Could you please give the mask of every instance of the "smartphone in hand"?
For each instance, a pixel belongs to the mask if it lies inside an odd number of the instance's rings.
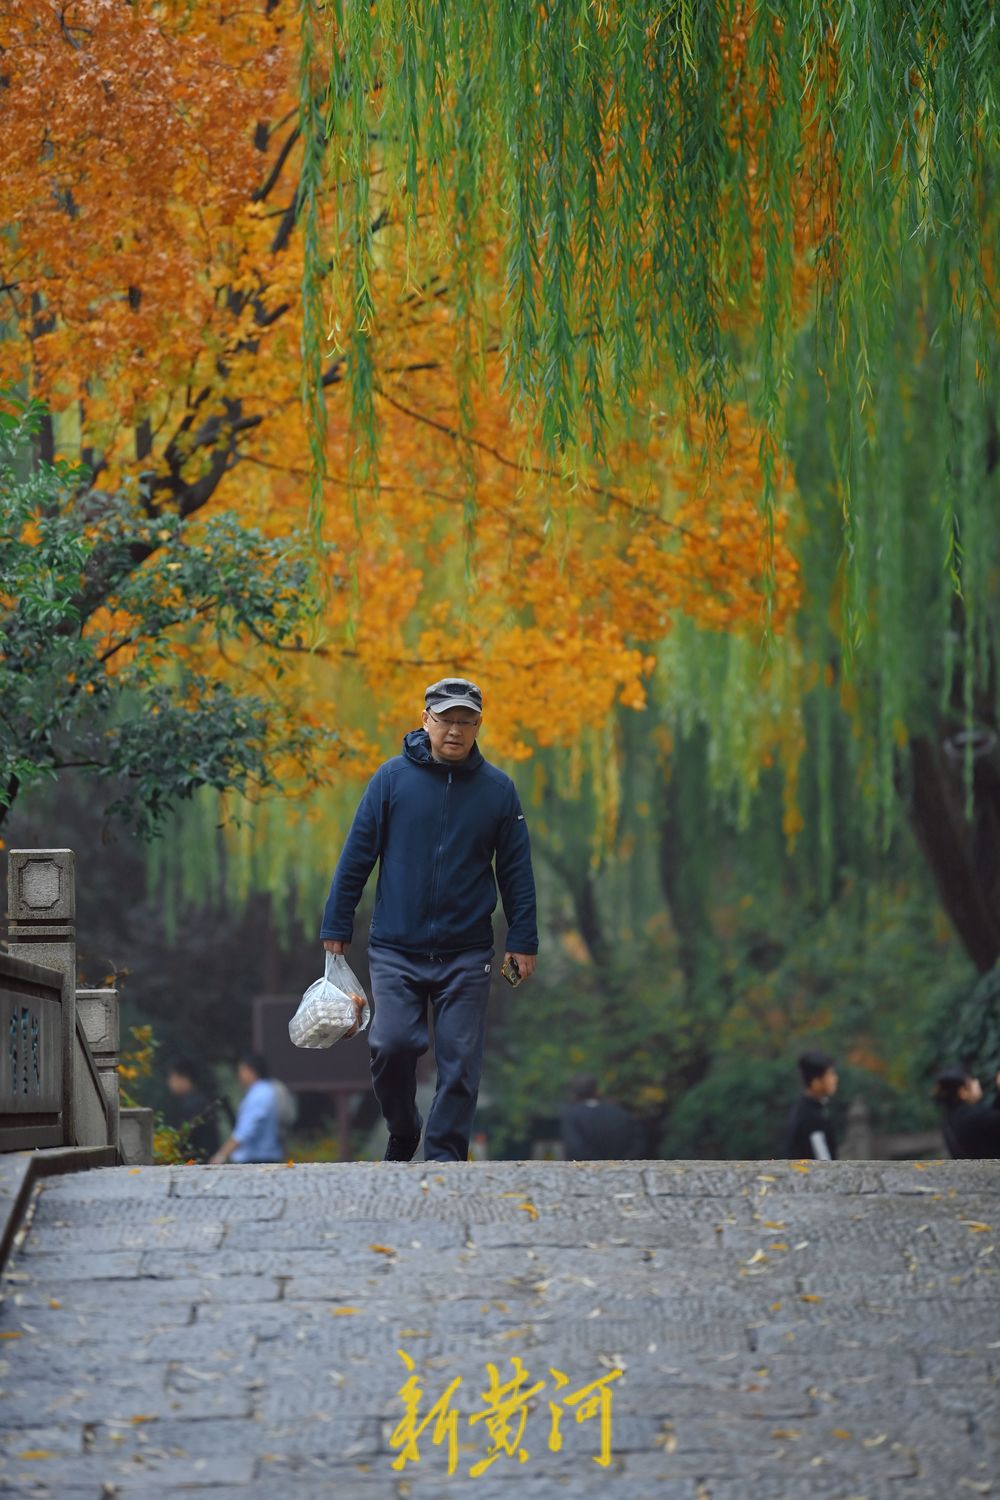
[[[504,962],[500,970],[501,974],[513,988],[521,982],[522,978],[516,959],[512,957],[508,957]]]

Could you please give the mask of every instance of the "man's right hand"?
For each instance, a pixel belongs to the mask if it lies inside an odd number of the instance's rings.
[[[344,942],[340,940],[324,940],[323,945],[325,950],[336,955],[343,955],[348,945]]]

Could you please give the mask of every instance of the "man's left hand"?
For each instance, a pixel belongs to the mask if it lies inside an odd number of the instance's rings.
[[[507,952],[504,956],[504,963],[510,958],[516,963],[522,982],[528,979],[535,971],[537,962],[537,956],[524,954]]]

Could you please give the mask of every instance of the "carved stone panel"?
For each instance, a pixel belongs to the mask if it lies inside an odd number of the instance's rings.
[[[76,994],[77,1013],[92,1053],[98,1058],[106,1054],[117,1054],[119,1050],[119,1016],[118,993],[116,989],[77,989]]]
[[[0,1115],[57,1113],[62,1107],[63,1043],[61,1030],[62,1008],[59,1001],[20,994],[0,988]]]
[[[10,850],[8,890],[10,920],[14,923],[38,922],[66,924],[75,922],[75,887],[73,850]]]

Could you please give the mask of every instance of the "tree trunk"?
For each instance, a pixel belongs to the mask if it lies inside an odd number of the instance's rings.
[[[711,912],[711,877],[714,855],[714,840],[709,804],[706,735],[698,729],[688,738],[676,738],[669,777],[663,790],[659,830],[659,865],[661,886],[677,937],[678,955],[692,1000],[700,1002],[718,979],[718,961]]]
[[[974,764],[973,817],[970,823],[965,816],[961,767],[953,767],[940,744],[924,736],[911,741],[912,786],[909,795],[908,814],[917,839],[933,873],[943,905],[973,963],[982,974],[992,969],[1000,953],[1000,774],[990,758],[984,756]]]

